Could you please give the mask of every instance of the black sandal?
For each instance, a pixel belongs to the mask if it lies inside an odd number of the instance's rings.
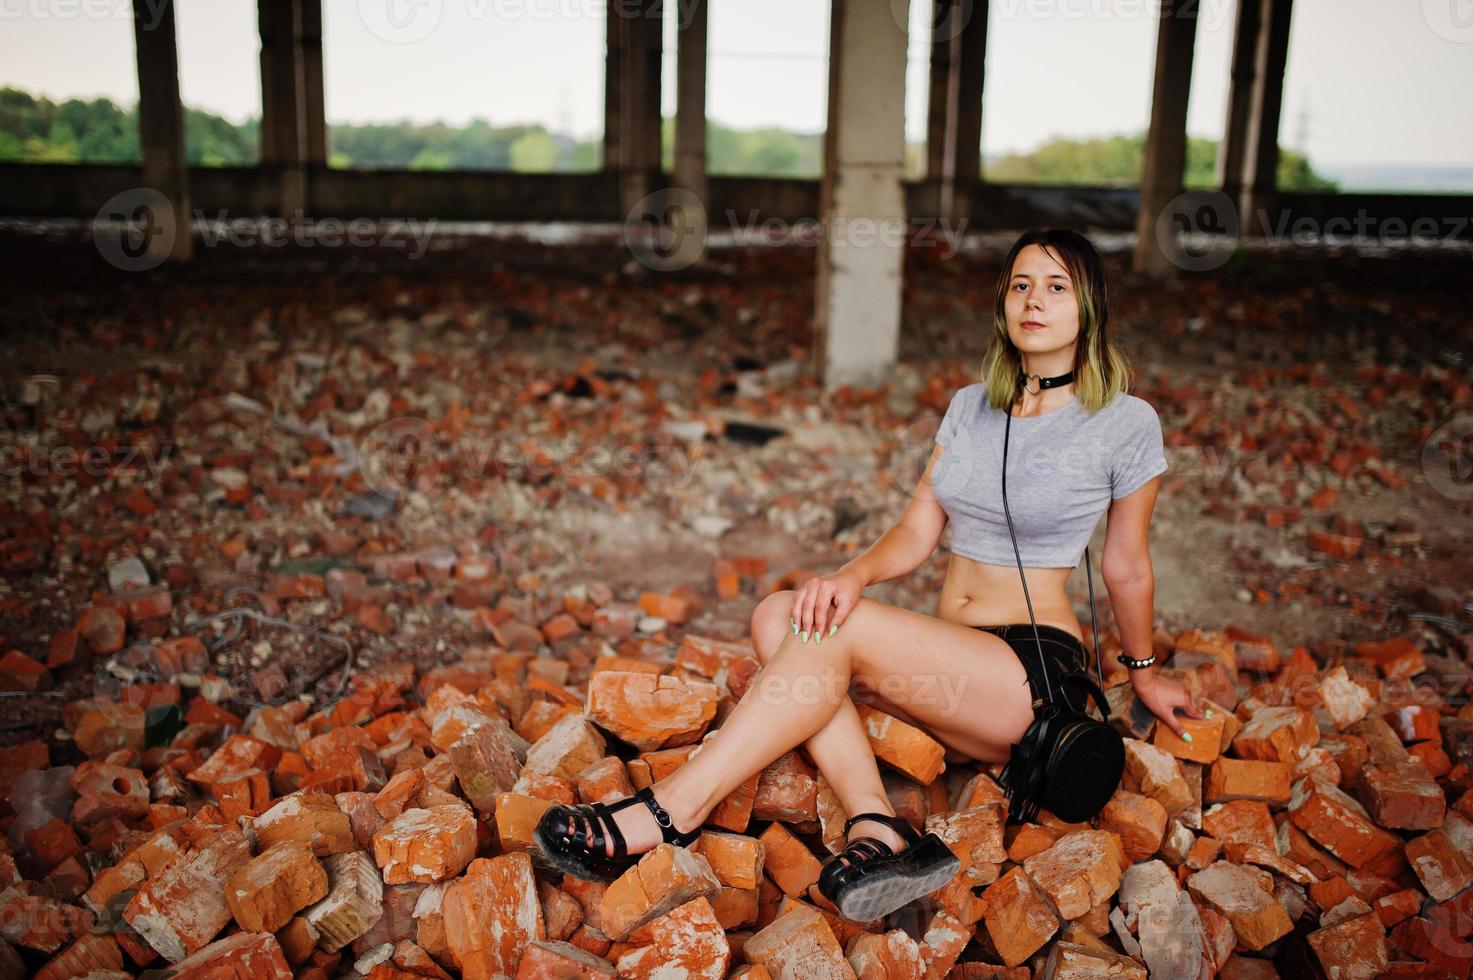
[[[543,857],[557,869],[583,880],[612,882],[637,863],[643,854],[628,855],[625,838],[612,817],[613,813],[639,802],[649,807],[661,829],[663,841],[678,846],[689,846],[701,836],[699,827],[687,833],[677,831],[668,813],[656,801],[650,787],[645,787],[631,796],[612,804],[599,803],[574,805],[556,804],[546,810],[537,824],[533,836]],[[614,844],[612,857],[605,850],[611,837]]]
[[[858,837],[824,863],[818,882],[819,892],[832,903],[846,919],[859,922],[873,921],[947,884],[960,868],[961,862],[934,831],[921,835],[903,819],[879,813],[861,813],[849,818],[845,825],[846,835],[857,821],[870,820],[888,825],[905,839],[907,846],[897,854],[888,844],[871,837]]]

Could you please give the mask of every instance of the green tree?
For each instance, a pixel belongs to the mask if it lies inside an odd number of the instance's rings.
[[[543,172],[554,170],[559,156],[559,147],[555,139],[544,131],[538,130],[524,134],[511,144],[509,153],[512,170],[526,172]]]
[[[424,147],[418,151],[409,163],[408,170],[445,170],[450,168],[450,158],[442,152],[428,147]]]

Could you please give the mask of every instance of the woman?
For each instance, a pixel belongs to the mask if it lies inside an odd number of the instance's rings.
[[[611,880],[659,842],[691,844],[710,811],[753,773],[801,743],[850,815],[848,846],[825,863],[819,889],[850,919],[872,920],[944,885],[960,865],[934,834],[920,835],[894,815],[849,686],[857,683],[873,706],[927,731],[947,747],[949,761],[1003,762],[1028,728],[1042,691],[1030,670],[1040,656],[1002,507],[999,473],[1003,427],[1010,409],[1008,499],[1027,586],[1052,677],[1087,664],[1081,631],[1064,586],[1102,512],[1109,508],[1102,566],[1136,696],[1170,729],[1185,734],[1175,710],[1203,716],[1181,684],[1158,676],[1151,659],[1154,580],[1148,548],[1149,524],[1165,463],[1159,419],[1149,404],[1126,393],[1128,364],[1112,342],[1103,266],[1092,244],[1074,231],[1052,229],[1026,233],[1012,246],[997,291],[993,338],[980,381],[956,392],[936,436],[936,446],[903,517],[870,548],[834,573],[765,597],[752,616],[752,642],[764,667],[714,736],[680,770],[613,805],[555,806],[546,811],[535,837],[550,862],[577,877]],[[935,617],[860,597],[863,587],[912,572],[930,556],[950,519],[952,556]]]

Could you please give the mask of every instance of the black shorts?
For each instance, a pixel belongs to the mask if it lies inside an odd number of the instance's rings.
[[[1060,628],[1042,624],[1037,625],[1037,640],[1031,622],[994,626],[978,626],[974,628],[992,633],[1005,640],[1012,648],[1024,667],[1033,697],[1033,706],[1035,710],[1043,704],[1047,696],[1048,684],[1057,689],[1063,675],[1075,671],[1088,672],[1088,654],[1082,642],[1071,633]],[[1038,640],[1042,642],[1042,649],[1048,672],[1047,685],[1040,668]]]

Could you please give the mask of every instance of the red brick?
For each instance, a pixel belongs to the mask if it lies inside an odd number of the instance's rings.
[[[637,864],[608,886],[599,901],[600,929],[613,940],[622,941],[641,926],[696,898],[714,894],[721,886],[704,857],[685,848],[663,843],[642,855]]]
[[[446,935],[450,952],[460,963],[465,980],[479,980],[512,975],[524,951],[531,942],[547,938],[530,857],[523,852],[488,859],[478,858],[471,862],[464,876],[451,883],[445,892],[443,902]]]
[[[475,855],[477,840],[475,815],[467,808],[456,804],[410,809],[386,824],[372,836],[374,857],[387,884],[402,884],[407,882],[430,883],[452,878],[465,869]]]
[[[545,980],[552,977],[558,980],[614,980],[616,975],[614,965],[601,957],[567,942],[550,940],[533,940],[524,948],[515,977],[519,980]]]
[[[1060,920],[1048,898],[1022,868],[1014,867],[982,893],[983,915],[988,933],[999,955],[1008,966],[1015,966],[1024,962],[1045,944],[1059,928]]]
[[[247,863],[226,882],[225,897],[232,914],[241,928],[249,932],[275,932],[285,926],[298,911],[326,896],[328,885],[327,874],[311,850],[301,842],[284,842],[267,849]]]
[[[1252,873],[1236,865],[1220,861],[1188,877],[1187,885],[1194,896],[1228,918],[1240,943],[1247,949],[1258,950],[1290,932],[1294,926],[1285,910]]]
[[[238,830],[219,832],[202,848],[176,861],[145,884],[127,905],[122,916],[151,946],[167,959],[176,962],[205,947],[232,918],[225,894],[225,883],[251,859],[250,846]]]
[[[588,683],[587,718],[605,731],[645,751],[690,744],[704,734],[715,716],[718,692],[715,684],[687,681],[671,676],[637,672],[605,670],[593,674]]]
[[[238,932],[205,947],[175,965],[169,975],[174,980],[289,980],[293,975],[276,938],[268,932]]]
[[[845,958],[832,929],[822,913],[811,907],[799,904],[750,937],[743,946],[743,954],[749,963],[766,968],[774,980],[852,980],[855,974]]]

